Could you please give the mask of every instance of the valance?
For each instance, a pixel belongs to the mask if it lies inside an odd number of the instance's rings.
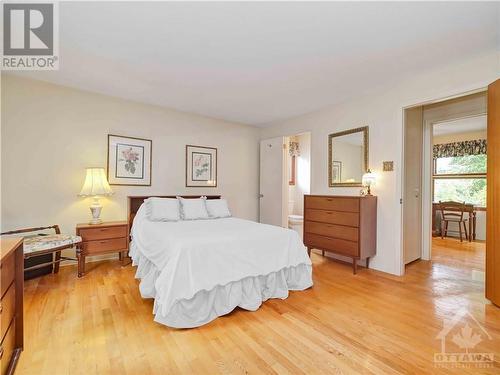
[[[487,139],[479,139],[475,140],[457,142],[442,144],[437,144],[433,146],[433,158],[457,157],[471,155],[478,155],[487,153]]]

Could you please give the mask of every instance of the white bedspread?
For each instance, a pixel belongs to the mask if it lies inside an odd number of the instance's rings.
[[[155,321],[174,327],[192,327],[202,325],[219,316],[230,312],[237,306],[251,310],[257,309],[263,301],[269,298],[286,298],[289,290],[302,290],[312,286],[312,267],[306,250],[296,231],[235,218],[231,218],[170,222],[152,222],[147,219],[142,206],[135,218],[132,230],[131,254],[134,264],[138,266],[137,277],[141,279],[140,291],[143,297],[155,298]]]

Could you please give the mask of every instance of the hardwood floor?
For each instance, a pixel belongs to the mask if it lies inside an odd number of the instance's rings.
[[[90,264],[86,276],[77,280],[75,267],[62,267],[58,275],[51,275],[25,282],[25,347],[16,374],[287,374],[339,374],[372,373],[377,374],[500,373],[500,308],[491,305],[484,298],[484,284],[471,276],[472,270],[459,264],[437,247],[444,247],[437,241],[434,262],[419,261],[410,265],[405,276],[401,278],[362,268],[357,275],[353,275],[350,266],[313,254],[315,287],[303,292],[293,292],[287,300],[269,300],[257,312],[247,312],[239,309],[200,328],[184,330],[171,329],[153,322],[152,301],[141,299],[132,266],[122,268],[117,260]],[[461,307],[466,308],[491,336],[491,340],[469,323],[482,340],[471,352],[494,353],[495,361],[492,368],[436,368],[433,363],[434,353],[441,351],[441,343],[436,337],[443,327],[443,319],[451,319]],[[449,351],[465,351],[453,346],[452,337],[448,339]]]
[[[485,241],[475,241],[471,242],[465,241],[461,243],[458,239],[452,238],[445,238],[435,237],[433,240],[432,258],[434,262],[446,264],[450,266],[485,272],[485,255],[486,251],[485,246]]]

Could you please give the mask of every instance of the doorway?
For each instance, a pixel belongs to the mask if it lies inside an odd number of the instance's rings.
[[[408,250],[416,250],[416,260],[432,260],[428,263],[429,275],[435,277],[451,270],[465,268],[472,281],[481,282],[485,287],[485,296],[494,304],[500,307],[500,232],[498,206],[500,191],[498,175],[500,171],[500,79],[489,85],[487,89],[452,99],[405,109],[403,159],[406,165],[412,145],[422,144],[422,166],[405,170],[402,183],[403,222],[402,251],[402,273],[414,264],[407,257]],[[459,211],[461,217],[467,218],[463,224],[463,233],[450,234],[452,224],[457,229],[460,223],[436,224],[433,200],[451,199],[465,203]],[[410,241],[411,236],[406,236],[412,221],[420,221],[413,228],[420,233],[420,248]],[[417,126],[420,121],[408,122],[416,112],[421,114],[421,127]],[[416,129],[413,140],[409,136],[412,126]],[[443,223],[443,208],[441,204],[439,218]],[[411,202],[404,202],[412,199],[421,203],[421,207]],[[418,190],[421,194],[410,195]],[[473,210],[464,209],[465,204]]]
[[[260,151],[260,222],[262,223],[286,227],[296,230],[302,236],[304,195],[310,193],[311,137],[310,131],[292,135],[261,140]]]
[[[441,235],[441,226],[446,223],[445,234],[447,238],[454,239],[455,235],[466,239],[485,240],[486,176],[486,132],[487,98],[486,91],[468,95],[427,105],[416,106],[405,110],[405,148],[404,157],[405,165],[403,211],[404,217],[403,230],[403,252],[405,265],[420,259],[431,260],[434,240]],[[455,202],[457,212],[441,211],[440,202]],[[443,221],[443,212],[448,220]],[[464,207],[457,204],[466,203]],[[456,210],[450,206],[451,211]]]

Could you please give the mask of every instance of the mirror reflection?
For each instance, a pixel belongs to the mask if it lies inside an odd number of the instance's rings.
[[[329,186],[362,186],[362,177],[368,167],[368,127],[363,127],[332,134],[329,135]]]

